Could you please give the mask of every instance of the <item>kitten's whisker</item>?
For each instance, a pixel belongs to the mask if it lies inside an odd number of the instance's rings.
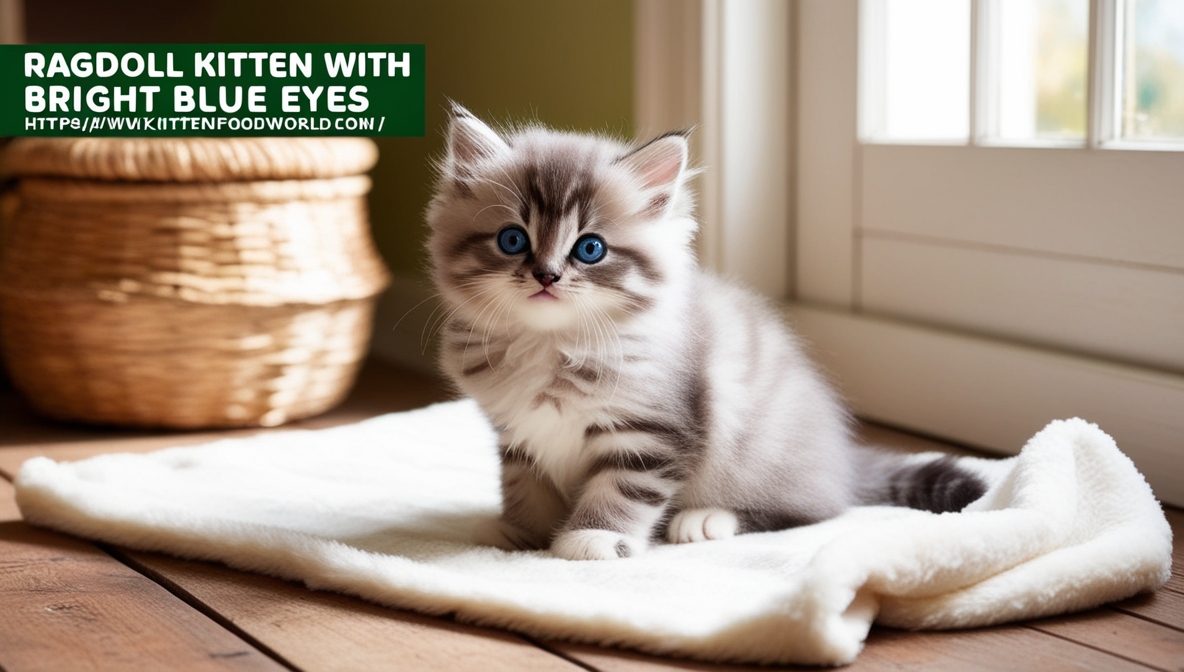
[[[499,318],[504,321],[508,319],[513,308],[513,304],[514,300],[513,297],[507,297],[506,306]],[[508,354],[509,346],[508,343],[504,352],[502,358],[498,365],[495,369],[500,369],[501,365],[506,361]]]
[[[519,202],[526,202],[523,196],[516,186],[512,187],[501,183],[487,176],[481,176],[480,179],[503,189],[513,194]],[[504,167],[499,167],[502,173],[507,176],[509,182],[513,183],[512,177],[506,172]]]
[[[481,308],[474,317],[473,323],[470,327],[465,346],[461,359],[463,365],[467,358],[467,352],[470,345],[473,332],[476,328],[477,324],[481,322],[486,310],[495,305],[500,298],[496,295],[483,304]]]
[[[504,165],[497,166],[499,171],[507,180],[511,186],[509,188],[520,203],[526,203],[527,201],[522,193],[515,183],[513,176],[509,174],[509,173]],[[508,188],[499,183],[498,184],[504,188]]]
[[[475,294],[459,304],[446,314],[441,317],[434,325],[430,325],[432,328],[428,330],[427,339],[425,343],[421,343],[421,355],[426,353],[428,345],[435,337],[448,323],[451,319],[453,315],[469,302],[482,296],[494,290],[490,288]]]
[[[421,335],[421,348],[424,353],[429,343],[438,334],[457,311],[464,305],[478,296],[480,296],[480,292],[451,309],[441,313],[439,317],[435,317],[438,310],[448,308],[443,304],[433,311],[424,327],[424,331]]]
[[[624,350],[619,333],[616,328],[616,324],[603,308],[593,305],[592,308],[603,318],[605,328],[609,336],[611,336],[615,347],[612,354],[614,354],[617,360],[613,368],[616,374],[614,381],[612,390],[609,396],[609,403],[611,404],[619,387],[623,373],[624,361]]]
[[[595,354],[596,352],[597,380],[598,383],[602,380],[605,362],[605,358],[603,353],[605,345],[607,341],[607,334],[603,329],[598,315],[593,311],[595,307],[589,302],[584,304],[591,309],[588,313],[589,322],[593,330],[596,337],[596,343]]]
[[[512,215],[517,215],[517,211],[513,208],[511,206],[500,203],[495,203],[482,208],[473,215],[472,221],[474,221],[485,211],[491,208],[499,207],[504,208],[510,211]]]
[[[421,354],[424,354],[429,346],[431,341],[435,336],[437,332],[436,326],[447,320],[449,316],[459,308],[459,306],[455,307],[449,310],[447,304],[441,303],[435,307],[429,315],[427,320],[421,330]]]
[[[441,296],[441,292],[434,292],[429,296],[416,304],[416,305],[404,312],[404,313],[391,328],[392,331],[398,328],[399,324],[412,312],[424,304]],[[435,311],[439,308],[440,304],[438,304],[429,315],[428,318],[430,320]]]
[[[597,366],[596,379],[598,384],[603,377],[604,358],[601,354],[604,343],[607,339],[602,340],[603,337],[608,335],[602,330],[598,316],[594,313],[584,309],[593,306],[584,300],[578,302],[581,316],[587,315],[588,323],[591,327],[589,331],[589,336],[595,336],[596,344],[592,350],[597,354],[596,362]]]
[[[495,328],[496,323],[499,316],[507,313],[512,304],[513,296],[506,296],[501,298],[493,314],[493,318],[488,322],[482,340],[482,344],[487,364],[493,369],[493,364],[489,356],[489,351],[488,344],[491,330]]]
[[[467,360],[467,355],[468,349],[471,343],[471,339],[478,320],[474,319],[471,325],[465,340],[465,346],[461,355],[461,364],[463,368]],[[478,316],[494,301],[491,299],[484,302],[478,314]]]
[[[595,317],[588,309],[589,302],[586,297],[580,295],[578,303],[582,326],[586,325],[585,330],[589,342],[587,348],[583,351],[580,366],[586,366],[590,357],[594,357],[597,367],[597,383],[601,379],[602,373],[603,360],[599,355],[601,348],[601,333]]]
[[[589,342],[588,345],[581,347],[581,340],[585,335],[590,336],[590,334],[585,334],[587,321],[587,317],[583,308],[583,303],[582,298],[578,292],[571,295],[579,323],[576,330],[576,342],[575,347],[580,356],[578,366],[575,362],[574,357],[572,360],[573,368],[581,368],[585,365],[588,355],[588,351],[591,347],[591,339],[588,338]]]

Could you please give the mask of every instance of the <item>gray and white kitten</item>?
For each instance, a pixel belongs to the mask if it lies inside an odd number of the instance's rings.
[[[427,212],[434,280],[448,312],[441,349],[442,367],[462,391],[475,398],[500,433],[503,515],[480,532],[480,541],[508,549],[547,549],[568,559],[613,559],[641,553],[652,541],[693,542],[822,521],[862,503],[892,503],[939,511],[957,510],[982,495],[985,484],[947,459],[923,461],[872,451],[853,444],[849,415],[772,306],[749,291],[698,270],[691,246],[697,227],[687,186],[687,140],[682,133],[667,134],[640,145],[537,128],[501,135],[462,108],[454,108],[436,192]]]

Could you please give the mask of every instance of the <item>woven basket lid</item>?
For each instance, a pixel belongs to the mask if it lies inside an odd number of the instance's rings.
[[[331,178],[364,173],[375,164],[378,154],[376,144],[367,138],[18,138],[5,147],[0,159],[0,176],[52,176],[84,179],[159,182],[210,182]]]

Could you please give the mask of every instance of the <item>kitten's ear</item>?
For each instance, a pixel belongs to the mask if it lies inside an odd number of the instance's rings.
[[[448,163],[454,174],[464,175],[470,172],[469,168],[476,163],[509,151],[509,147],[497,133],[462,106],[453,103],[451,111],[451,121],[448,134]]]
[[[688,157],[688,143],[684,133],[678,132],[660,136],[619,159],[618,162],[633,172],[641,181],[643,190],[657,189],[673,192],[679,183],[686,168]]]

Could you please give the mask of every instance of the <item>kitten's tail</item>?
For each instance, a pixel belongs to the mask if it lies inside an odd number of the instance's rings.
[[[981,476],[958,464],[957,458],[948,455],[928,454],[915,455],[891,453],[870,448],[861,448],[859,491],[861,504],[885,504],[908,507],[940,513],[958,511],[981,497],[987,491],[987,483]]]

